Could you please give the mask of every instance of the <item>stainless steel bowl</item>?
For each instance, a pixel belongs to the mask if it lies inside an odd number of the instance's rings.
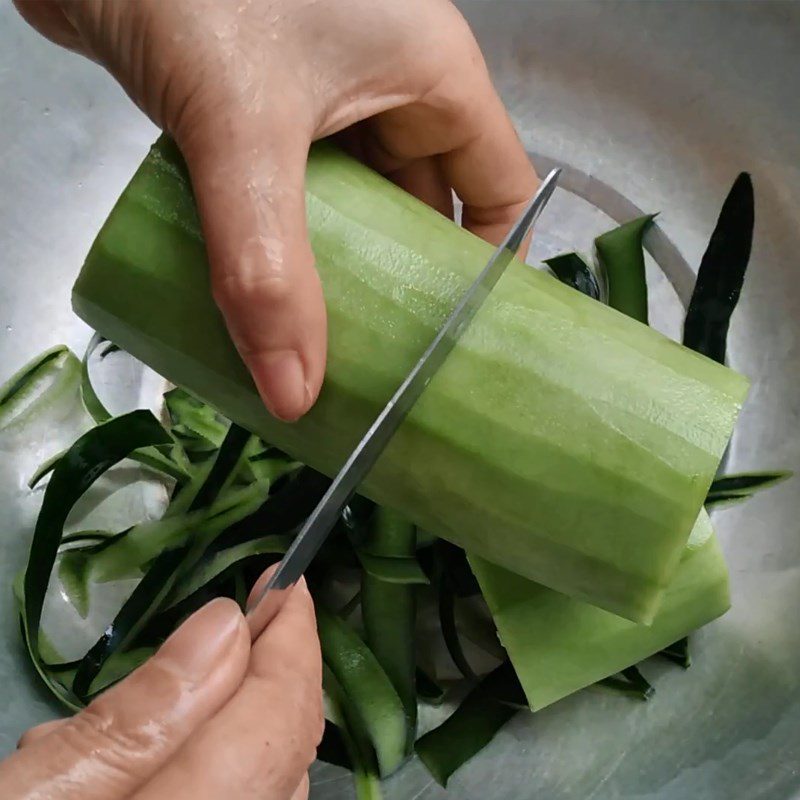
[[[733,444],[730,469],[786,468],[800,470],[800,3],[462,2],[526,146],[541,165],[553,159],[571,166],[570,188],[591,203],[564,194],[538,239],[538,256],[571,242],[586,245],[609,217],[622,217],[634,207],[660,211],[660,233],[649,245],[672,285],[662,279],[653,298],[665,330],[676,333],[678,298],[685,300],[692,283],[684,264],[696,268],[726,191],[739,170],[750,170],[756,186],[757,226],[752,266],[730,336],[731,363],[754,380]],[[800,514],[800,493],[794,480],[715,518],[731,568],[734,610],[695,637],[695,662],[689,673],[653,664],[658,693],[647,705],[589,690],[533,716],[518,716],[480,756],[453,777],[449,796],[465,799],[574,798],[775,798],[800,797]],[[95,233],[155,133],[102,71],[39,40],[6,4],[0,10],[0,243],[0,372],[5,373],[57,339],[80,349],[89,334],[70,312],[69,286]],[[0,541],[0,636],[0,753],[9,752],[21,730],[52,715],[53,709],[25,668],[10,598],[10,579],[24,562],[29,524],[19,502],[21,486],[0,487],[5,529]],[[445,796],[416,763],[388,782],[387,796],[400,800],[429,800]],[[314,772],[313,798],[351,797],[347,776],[325,766]]]

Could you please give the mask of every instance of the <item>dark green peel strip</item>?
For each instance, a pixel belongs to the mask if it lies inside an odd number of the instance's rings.
[[[339,616],[346,621],[361,604],[361,593],[360,589],[337,611],[338,616]]]
[[[62,395],[67,388],[71,390],[73,382],[77,380],[79,369],[79,361],[65,345],[59,345],[43,352],[27,363],[0,387],[0,430],[30,418],[40,406]]]
[[[111,342],[107,342],[106,346],[104,347],[100,353],[100,358],[103,359],[107,356],[122,349],[119,346]]]
[[[464,677],[470,680],[474,680],[476,676],[463,651],[455,619],[455,597],[451,589],[443,581],[439,593],[439,616],[442,633],[449,654],[454,663]]]
[[[684,637],[657,653],[661,656],[677,664],[687,670],[691,665],[691,657],[689,647],[689,637]]]
[[[739,174],[725,200],[707,248],[701,261],[694,290],[684,323],[683,340],[684,345],[720,363],[725,363],[728,330],[731,316],[738,302],[751,252],[754,226],[754,193],[750,176],[744,172]]]
[[[92,383],[89,367],[89,361],[94,352],[107,340],[95,332],[89,343],[81,363],[81,381],[80,385],[82,401],[87,412],[97,424],[101,424],[112,419],[112,415],[102,402],[96,392]],[[185,469],[174,460],[163,454],[154,448],[148,448],[131,454],[131,459],[158,472],[165,474],[180,482],[187,480],[188,475]],[[49,464],[43,464],[31,480],[31,485],[35,485],[47,472]],[[106,347],[102,355],[104,357],[113,351]],[[173,450],[177,450],[178,446],[173,443]]]
[[[101,530],[83,530],[62,536],[61,545],[84,543],[91,546],[104,542],[116,536],[113,532]]]
[[[415,558],[376,556],[357,548],[356,552],[365,573],[383,582],[401,585],[425,585],[430,582]]]
[[[25,624],[24,579],[24,573],[19,573],[13,582],[13,592],[20,620],[20,631],[28,652],[31,663],[42,682],[51,694],[64,706],[71,711],[79,711],[82,705],[69,688],[73,673],[71,669],[72,665],[58,665],[54,667],[44,663],[46,659],[52,661],[58,658],[49,645],[43,633],[39,637],[39,649],[34,650],[27,635]],[[61,666],[68,666],[61,675]]]
[[[32,359],[23,367],[12,375],[0,388],[0,411],[13,402],[28,386],[42,372],[54,366],[58,367],[66,359],[72,354],[66,345],[61,344],[44,351]]]
[[[165,404],[170,418],[172,432],[182,439],[186,450],[194,452],[207,452],[215,450],[221,446],[229,425],[210,407],[181,388],[174,388],[164,395]]]
[[[111,624],[82,660],[75,677],[72,689],[78,697],[86,697],[91,685],[107,661],[117,652],[122,652],[132,644],[162,607],[179,579],[193,569],[211,542],[229,526],[227,518],[223,524],[214,526],[211,519],[204,524],[210,526],[183,543],[163,551],[152,562],[147,571]],[[187,514],[211,506],[220,494],[232,480],[236,470],[241,464],[242,455],[251,435],[237,426],[231,426],[204,481],[189,504]],[[244,487],[243,491],[256,492],[256,499],[260,502],[258,494],[262,489],[257,483],[250,487]]]
[[[234,584],[233,597],[243,612],[245,612],[248,595],[248,587],[242,569],[237,569],[234,571],[233,580]]]
[[[180,546],[190,537],[195,541],[207,538],[214,538],[229,527],[249,514],[262,502],[266,489],[261,483],[231,487],[221,494],[210,508],[193,511],[167,514],[158,520],[143,522],[111,538],[105,540],[93,549],[91,575],[93,580],[103,582],[138,576],[143,569],[162,552]]]
[[[612,689],[631,696],[643,701],[647,701],[654,695],[655,691],[654,687],[647,681],[636,666],[627,668],[617,675],[610,676],[598,682],[599,685]]]
[[[162,552],[180,545],[203,520],[202,514],[196,513],[164,517],[158,520],[144,522],[130,528],[116,536],[105,540],[92,549],[90,570],[92,581],[103,582],[139,577],[141,570]]]
[[[419,528],[417,528],[417,549],[420,550],[426,548],[428,548],[440,540],[438,537],[430,533]]]
[[[58,576],[63,589],[70,602],[82,618],[86,619],[89,609],[89,591],[88,587],[89,555],[81,550],[75,549],[62,555],[58,566]]]
[[[253,436],[241,426],[231,424],[218,451],[213,464],[206,478],[188,507],[189,512],[208,507],[214,502],[219,494],[231,479],[248,443]]]
[[[648,215],[628,222],[596,238],[595,245],[599,261],[606,274],[608,283],[608,303],[615,309],[643,323],[648,325],[648,297],[646,281],[643,242],[644,235],[654,220],[655,215]]]
[[[111,419],[112,415],[106,408],[94,390],[89,371],[89,360],[96,349],[107,340],[95,332],[90,340],[81,363],[81,393],[85,409],[98,425]]]
[[[646,680],[640,671],[637,666],[632,666],[623,670],[622,674],[625,679],[629,681],[634,688],[641,696],[643,700],[649,700],[654,695],[655,691],[654,687]]]
[[[348,747],[341,729],[338,725],[326,719],[322,739],[317,748],[316,758],[320,761],[337,766],[352,772],[353,764]]]
[[[414,558],[416,547],[416,528],[405,517],[390,509],[380,507],[375,509],[371,519],[369,539],[367,543],[373,553],[358,552],[364,566],[361,583],[361,607],[366,641],[402,701],[407,720],[407,754],[411,753],[416,735],[417,711],[417,699],[415,683],[416,659],[415,640],[416,601],[413,584],[418,580],[397,582],[371,570],[367,565],[372,560],[388,564],[413,565],[423,581],[428,582]]]
[[[793,473],[789,471],[777,471],[775,472],[762,472],[744,473],[721,476],[713,481],[708,493],[709,498],[719,495],[731,495],[738,494],[744,496],[749,496],[761,490],[770,488],[792,477]]]
[[[9,378],[0,388],[0,410],[15,399],[19,393],[23,391],[40,370],[47,368],[52,362],[63,359],[70,351],[65,345],[59,345],[41,353],[25,365],[16,373]]]
[[[285,553],[292,541],[292,537],[287,535],[270,535],[218,551],[205,558],[190,572],[184,575],[174,588],[169,598],[169,606],[174,606],[183,601],[236,566],[253,557],[265,555],[280,555]]]
[[[148,660],[155,652],[155,647],[141,647],[122,652],[117,652],[107,661],[89,688],[88,695],[90,699],[121,680]]]
[[[446,693],[445,689],[440,685],[422,669],[417,668],[415,681],[417,694],[421,698],[428,704],[436,706],[440,705],[445,699]]]
[[[112,466],[138,448],[169,442],[168,435],[152,414],[146,411],[134,411],[96,427],[79,438],[58,463],[47,487],[35,528],[24,580],[24,600],[26,641],[38,661],[38,633],[45,593],[61,541],[65,521],[74,504],[97,479]]]
[[[441,725],[418,739],[414,749],[433,777],[444,788],[453,773],[490,743],[499,730],[518,712],[511,704],[496,699],[500,688],[508,679],[508,665],[504,664],[484,678],[467,696],[452,715]]]
[[[457,597],[462,598],[469,598],[480,594],[480,587],[469,565],[465,551],[461,548],[444,540],[439,540],[435,547],[442,574]]]
[[[280,487],[275,487],[258,510],[227,531],[221,542],[227,546],[265,535],[294,533],[313,510],[324,494],[330,484],[330,479],[308,467],[304,467],[291,474],[287,475]]]
[[[54,470],[56,465],[66,452],[66,450],[57,453],[46,460],[39,466],[28,482],[28,488],[32,489],[36,487],[44,477],[48,475]]]
[[[738,505],[748,500],[752,495],[734,492],[730,493],[720,493],[707,497],[704,506],[707,511]]]
[[[98,648],[102,660],[112,657],[118,650],[143,640],[148,643],[164,637],[154,633],[154,629],[167,635],[182,619],[173,612],[187,613],[187,604],[183,601],[179,604],[172,601],[173,589],[185,575],[191,578],[206,549],[232,524],[251,513],[263,500],[264,487],[258,484],[229,489],[195,526],[186,526],[186,520],[195,519],[198,512],[186,513],[178,517],[165,517],[159,523],[178,522],[175,531],[192,534],[189,538],[185,536],[161,540],[163,550],[149,564],[144,580],[152,573],[164,580],[170,579],[163,592],[158,577],[149,580],[141,595],[134,592],[118,614],[108,632],[114,632],[114,637],[106,637],[106,648]],[[124,569],[126,565],[124,556],[127,550],[123,548],[112,559],[96,565],[101,576],[112,574],[116,564]],[[200,590],[207,588],[207,584],[191,594],[189,613],[211,599],[214,595]],[[144,543],[147,548],[160,543],[156,541]],[[174,565],[175,576],[169,575],[170,565]],[[158,522],[149,530],[158,532]],[[103,559],[107,551],[102,551],[97,558]]]
[[[466,679],[474,681],[477,677],[463,651],[458,630],[456,625],[455,610],[456,595],[454,587],[456,580],[452,567],[448,562],[455,554],[450,549],[449,543],[441,542],[437,545],[435,563],[432,575],[432,581],[435,586],[438,581],[438,609],[440,626],[445,644],[449,654],[455,665]]]
[[[601,294],[599,285],[593,271],[578,253],[565,253],[543,261],[561,282],[596,300],[600,299]]]
[[[746,473],[735,475],[722,476],[713,482],[705,500],[706,509],[720,508],[735,505],[743,502],[762,491],[771,488],[793,476],[793,472],[788,471],[780,472]]]
[[[345,765],[352,771],[353,775],[356,800],[381,800],[382,794],[376,755],[371,743],[369,731],[364,727],[362,719],[355,710],[351,699],[331,668],[323,662],[323,688],[328,699],[329,705],[335,716],[335,722],[326,721],[325,732],[329,739],[329,747],[323,750],[323,756],[349,762]],[[331,745],[338,749],[331,750]]]
[[[372,652],[353,629],[318,603],[317,608],[317,621],[324,664],[328,667],[348,699],[346,713],[351,713],[366,733],[374,748],[381,775],[385,777],[395,771],[405,759],[407,728],[405,709],[389,678]]]
[[[517,710],[530,711],[530,706],[518,677],[510,660],[506,660],[490,674],[490,680],[488,680],[487,689],[496,700]]]
[[[191,545],[185,545],[179,548],[162,553],[141,580],[107,629],[82,659],[75,676],[72,688],[76,696],[83,699],[87,697],[95,680],[104,666],[115,653],[121,653],[130,645],[156,612],[169,593],[178,577],[179,570]]]

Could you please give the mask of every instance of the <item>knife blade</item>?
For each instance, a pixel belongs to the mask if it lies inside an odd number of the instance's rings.
[[[256,586],[247,613],[251,634],[255,638],[278,612],[288,592],[301,577],[335,525],[341,513],[400,425],[447,357],[514,257],[553,193],[560,173],[560,169],[554,169],[547,176],[503,241],[495,250],[483,270],[465,292],[433,340],[354,449],[322,498],[304,524],[274,572],[263,586]]]

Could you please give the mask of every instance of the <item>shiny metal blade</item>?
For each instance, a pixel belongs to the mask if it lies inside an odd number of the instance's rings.
[[[305,571],[333,528],[343,509],[376,461],[407,414],[427,386],[518,251],[554,191],[560,170],[556,169],[550,172],[518,220],[492,255],[486,266],[465,293],[434,339],[355,448],[321,500],[306,521],[274,573],[249,606],[248,616],[252,631],[260,631],[275,616],[286,594],[285,590],[293,586]]]

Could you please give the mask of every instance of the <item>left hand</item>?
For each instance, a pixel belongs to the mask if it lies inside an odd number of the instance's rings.
[[[270,413],[286,421],[297,419],[313,405],[323,382],[327,344],[326,310],[306,227],[304,180],[310,142],[335,133],[345,148],[442,213],[452,215],[452,187],[464,203],[462,221],[467,230],[498,244],[538,186],[537,176],[495,89],[474,36],[451,0],[122,0],[14,0],[22,13],[42,34],[105,65],[142,109],[174,137],[188,165],[208,250],[212,291],[232,337]]]
[[[308,771],[323,731],[320,654],[312,599],[302,581],[294,588],[275,618],[251,646],[251,635],[240,609],[231,599],[219,598],[192,615],[148,662],[70,719],[47,723],[24,734],[18,751],[0,764],[0,799],[9,800],[302,800],[308,796]]]

